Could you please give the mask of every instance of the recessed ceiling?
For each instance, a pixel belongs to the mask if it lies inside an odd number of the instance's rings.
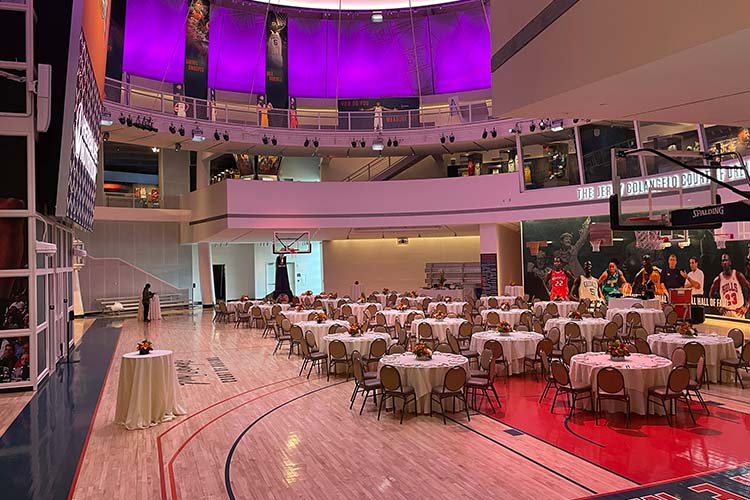
[[[457,0],[372,0],[368,1],[354,0],[270,0],[271,5],[321,10],[343,10],[354,11],[387,10],[413,8],[445,4],[456,3]],[[269,2],[258,1],[255,3],[261,3],[265,4]]]

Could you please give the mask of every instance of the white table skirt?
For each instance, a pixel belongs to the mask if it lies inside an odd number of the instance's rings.
[[[370,346],[374,340],[381,338],[386,341],[386,346],[390,347],[394,342],[388,334],[375,332],[366,332],[356,338],[348,334],[327,334],[322,337],[322,344],[319,345],[320,351],[328,353],[328,345],[335,340],[340,340],[345,344],[348,356],[355,350],[359,351],[365,357],[369,352]]]
[[[288,310],[283,312],[284,316],[290,320],[294,325],[301,322],[308,321],[308,318],[311,313],[321,313],[325,311],[319,310],[306,310],[300,311],[292,310]]]
[[[529,310],[524,309],[512,309],[505,311],[498,309],[487,309],[480,312],[484,323],[486,324],[486,319],[490,312],[496,312],[499,316],[501,322],[504,321],[515,327],[520,321],[521,314]]]
[[[671,360],[655,355],[632,354],[623,362],[612,361],[609,355],[604,353],[585,353],[571,357],[570,372],[571,378],[574,382],[582,384],[592,384],[593,394],[596,398],[596,376],[599,370],[607,366],[615,367],[623,374],[625,385],[631,401],[631,412],[642,415],[646,415],[648,388],[666,385],[669,374],[672,368]],[[624,403],[604,401],[602,407],[603,411],[625,411]],[[651,404],[651,411],[663,414],[659,405]],[[592,408],[587,398],[579,403],[581,407]]]
[[[694,341],[698,342],[704,347],[706,354],[706,366],[709,382],[716,383],[719,379],[720,363],[721,359],[727,359],[736,357],[736,353],[732,339],[726,336],[702,335],[695,337],[690,337],[672,333],[670,334],[662,334],[650,335],[647,339],[653,353],[669,359],[673,351],[678,347],[682,347],[689,342]],[[725,378],[730,381],[733,377],[730,372],[726,372]]]
[[[566,317],[571,312],[577,310],[579,303],[572,301],[553,301],[551,302],[557,305],[559,315],[562,317]],[[550,301],[538,301],[534,303],[534,308],[540,306],[544,309]]]
[[[364,319],[364,314],[366,310],[370,305],[375,304],[378,310],[382,310],[383,306],[379,303],[366,303],[362,304],[358,303],[349,304],[352,308],[352,314],[356,317],[358,322],[362,323]]]
[[[161,320],[162,316],[160,308],[160,302],[159,295],[155,294],[150,300],[149,307],[149,320]],[[138,321],[142,322],[144,315],[144,307],[142,303],[143,302],[139,302],[137,317]]]
[[[516,285],[506,285],[504,288],[504,293],[506,296],[521,297],[525,295],[524,287]]]
[[[462,300],[464,297],[464,289],[432,289],[434,288],[427,289],[423,288],[418,291],[420,296],[430,297],[434,299],[439,296],[446,297],[450,297],[455,300]]]
[[[556,327],[560,330],[561,336],[561,342],[567,341],[565,334],[565,325],[569,322],[578,323],[583,337],[586,339],[588,351],[592,351],[592,340],[595,335],[602,336],[605,327],[610,321],[603,318],[586,318],[576,321],[566,318],[554,318],[547,321],[544,327],[546,333],[552,328]]]
[[[489,299],[493,298],[497,299],[498,307],[504,303],[508,303],[511,306],[513,306],[517,297],[513,296],[505,295],[499,296],[484,296],[480,298],[481,304],[486,307],[489,307]]]
[[[411,331],[414,336],[418,338],[418,325],[423,322],[431,324],[433,336],[441,342],[446,342],[447,337],[446,334],[449,329],[454,336],[458,337],[458,332],[460,325],[466,320],[455,318],[447,318],[442,320],[438,320],[431,318],[424,319],[420,319],[412,321]]]
[[[392,365],[399,371],[402,385],[414,387],[416,400],[417,414],[429,414],[430,408],[430,394],[433,387],[442,385],[447,371],[454,366],[462,366],[467,372],[468,377],[469,366],[468,359],[463,356],[435,352],[431,361],[417,361],[415,355],[411,353],[396,354],[384,356],[379,362],[379,371],[385,365]],[[412,406],[410,402],[406,411],[411,411]]]
[[[423,296],[418,296],[416,297],[407,297],[410,307],[416,308],[421,310],[423,302],[425,298],[429,298],[433,299],[431,297]]]
[[[348,328],[350,326],[347,321],[339,320],[328,320],[318,324],[317,321],[303,321],[295,323],[302,328],[303,334],[311,330],[316,341],[316,344],[320,350],[323,348],[323,337],[327,335],[331,326],[334,325],[341,325]]]
[[[632,308],[636,304],[640,304],[647,309],[656,309],[661,310],[662,301],[658,299],[643,299],[631,297],[613,297],[609,299],[608,306],[609,308],[620,309],[625,309]]]
[[[533,357],[535,353],[537,344],[544,336],[533,332],[511,332],[507,336],[494,331],[477,332],[472,336],[470,344],[470,349],[481,354],[487,341],[492,340],[497,340],[502,344],[504,357],[508,361],[509,371],[509,375],[524,373],[524,357]]]
[[[403,311],[400,311],[393,309],[381,311],[386,319],[386,324],[389,326],[395,326],[395,322],[398,317],[400,324],[403,326],[407,317],[410,313],[414,313],[417,315],[425,315],[421,310],[412,309],[408,309]]]
[[[641,318],[642,325],[649,335],[654,333],[654,329],[656,325],[663,325],[666,320],[664,313],[661,310],[640,308],[617,309],[609,308],[606,316],[608,320],[611,320],[614,315],[620,313],[623,319],[623,325],[626,325],[627,313],[633,311],[637,312]]]
[[[463,306],[467,303],[460,301],[454,301],[452,302],[431,302],[428,306],[428,310],[427,312],[430,316],[436,309],[438,304],[445,304],[448,313],[453,313],[459,316],[463,311]]]
[[[173,352],[169,350],[155,350],[147,355],[139,355],[137,351],[123,355],[120,369],[115,416],[115,423],[125,426],[128,430],[145,429],[173,419],[178,415],[186,414],[179,397],[179,386],[173,362]]]

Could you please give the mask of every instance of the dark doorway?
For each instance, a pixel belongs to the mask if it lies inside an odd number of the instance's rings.
[[[226,300],[226,270],[224,264],[214,264],[213,269],[214,291],[216,300]]]

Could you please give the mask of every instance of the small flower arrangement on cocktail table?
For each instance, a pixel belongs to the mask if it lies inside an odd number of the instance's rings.
[[[302,304],[295,306],[295,311],[300,312],[304,311],[305,309],[303,305]]]
[[[319,325],[320,324],[322,323],[328,319],[328,316],[323,312],[318,312],[316,316],[316,321]]]
[[[444,312],[441,310],[437,310],[435,311],[434,311],[431,317],[436,320],[440,321],[444,320],[446,316]]]
[[[354,324],[353,324],[348,327],[348,331],[349,335],[353,337],[357,337],[362,335],[362,326],[356,323]]]
[[[698,335],[697,330],[693,326],[693,325],[687,322],[681,322],[676,328],[676,332],[681,335],[690,337],[694,337]]]
[[[153,345],[151,341],[144,339],[137,344],[137,349],[140,355],[146,355],[150,353],[153,349]]]
[[[499,307],[500,310],[503,311],[509,311],[511,308],[511,304],[507,302],[503,302]]]
[[[610,355],[611,360],[616,361],[624,361],[625,357],[630,356],[630,352],[628,346],[623,342],[619,340],[614,341],[609,343],[607,348],[606,353]]]
[[[582,320],[582,314],[576,310],[573,311],[572,311],[568,314],[568,318],[574,320]]]
[[[513,331],[513,327],[509,323],[505,321],[501,321],[496,327],[496,329],[500,334],[504,334],[506,335]]]
[[[409,307],[408,305],[404,303],[401,303],[397,305],[396,308],[398,311],[405,311],[409,309]]]
[[[412,353],[415,354],[417,360],[425,361],[432,359],[432,352],[430,348],[424,343],[417,343],[412,350]]]

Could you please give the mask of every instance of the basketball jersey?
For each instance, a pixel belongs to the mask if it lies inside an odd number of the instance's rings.
[[[732,270],[732,275],[727,279],[722,271],[719,276],[720,280],[720,284],[719,288],[720,292],[720,307],[725,309],[732,310],[741,308],[744,304],[744,297],[742,288],[736,276],[736,270]]]
[[[378,119],[382,119],[383,115],[383,107],[381,106],[375,106],[374,109],[374,118]]]
[[[568,288],[568,279],[567,274],[563,271],[552,270],[550,275],[551,289],[550,297],[553,301],[556,297],[561,297],[567,300],[569,291]]]
[[[592,276],[592,277],[587,278],[581,274],[578,293],[579,299],[583,300],[587,298],[593,301],[599,301],[598,284],[598,280]]]
[[[620,279],[619,270],[616,270],[615,273],[611,274],[607,270],[607,277],[606,277],[602,287],[605,295],[609,295],[620,292],[620,288],[619,286],[621,281]]]
[[[268,50],[267,55],[273,67],[283,67],[283,52],[282,41],[279,33],[273,30],[269,36],[268,45]]]

